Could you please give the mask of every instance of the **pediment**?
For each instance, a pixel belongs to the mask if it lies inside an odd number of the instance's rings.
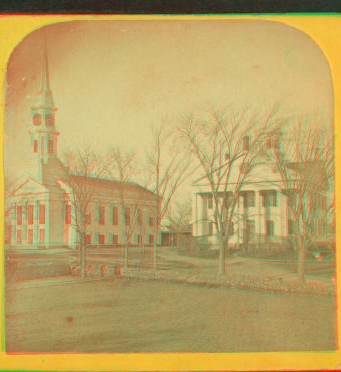
[[[29,176],[24,176],[14,183],[6,193],[6,197],[11,197],[19,194],[34,194],[38,193],[47,192],[48,188],[43,184],[35,179]]]

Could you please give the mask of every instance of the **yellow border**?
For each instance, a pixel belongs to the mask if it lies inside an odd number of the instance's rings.
[[[11,356],[0,352],[0,370],[81,370],[85,371],[98,370],[104,371],[149,370],[159,370],[170,371],[183,370],[272,370],[277,369],[304,370],[337,369],[340,358],[340,351],[335,352],[306,352],[284,353],[221,353],[217,354],[207,353],[192,354],[188,353],[172,354],[134,354],[126,355],[120,354],[92,355],[72,354],[53,355]],[[229,19],[238,20],[269,20],[283,23],[302,31],[309,35],[322,49],[330,65],[334,86],[335,118],[336,180],[336,190],[340,189],[340,184],[338,167],[340,162],[340,139],[341,135],[339,125],[341,113],[341,17],[337,15],[298,15],[257,15],[203,16],[86,16],[59,15],[39,16],[1,16],[0,21],[0,118],[1,127],[0,136],[3,143],[4,102],[3,91],[5,72],[8,59],[15,46],[30,32],[46,24],[75,20],[186,20],[225,20]],[[3,200],[0,200],[0,223],[3,227]],[[336,198],[337,213],[340,209],[340,199],[337,193]],[[0,183],[3,188],[3,171],[1,167]],[[3,163],[3,152],[0,151],[0,167]],[[337,224],[337,242],[340,232],[340,224]],[[340,298],[340,280],[338,280],[338,298]],[[338,335],[340,335],[340,319],[338,315]],[[2,287],[2,275],[0,281],[1,296],[3,296]],[[340,268],[340,255],[338,255],[337,264]]]

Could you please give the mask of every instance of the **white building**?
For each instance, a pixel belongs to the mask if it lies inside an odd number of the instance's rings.
[[[289,205],[289,200],[284,190],[283,183],[278,172],[269,166],[263,164],[243,185],[234,212],[232,220],[233,222],[229,229],[229,249],[236,249],[240,248],[249,249],[256,249],[282,247],[289,245],[294,236],[294,226]],[[198,238],[204,243],[209,243],[214,247],[217,243],[217,238],[214,214],[216,208],[214,203],[212,190],[206,178],[202,177],[192,184],[193,190],[193,235]],[[328,196],[328,186],[324,170],[318,162],[313,166],[316,171],[315,178],[319,180],[321,186],[306,204],[322,212],[316,219],[316,238],[325,240],[327,233],[326,207]],[[227,187],[227,193],[231,196],[235,189],[235,182],[239,166],[235,165],[234,173],[231,178],[231,182]],[[270,156],[271,151],[275,151],[276,141],[272,139],[267,145],[267,150]],[[222,205],[223,193],[221,192],[219,196],[221,200],[220,206]],[[296,165],[292,164],[293,171]],[[239,159],[241,164],[244,159]],[[225,189],[225,184],[220,187]]]

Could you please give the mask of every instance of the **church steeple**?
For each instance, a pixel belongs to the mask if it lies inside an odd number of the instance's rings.
[[[41,82],[39,94],[43,96],[44,96],[45,100],[53,102],[52,96],[52,92],[51,92],[49,75],[48,60],[47,50],[46,43],[46,38],[45,33],[44,31],[43,38],[42,58],[41,77]]]
[[[55,113],[56,109],[53,101],[53,97],[50,85],[49,69],[48,62],[48,58],[45,31],[43,35],[42,52],[41,76],[38,90],[36,98],[30,102],[32,103],[31,110],[31,117],[30,134],[31,138],[30,143],[30,152],[39,156],[45,160],[50,156],[57,153],[57,137],[59,133],[56,131],[55,124]]]

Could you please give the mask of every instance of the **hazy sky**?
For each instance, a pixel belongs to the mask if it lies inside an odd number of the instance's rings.
[[[56,114],[56,124],[60,133],[58,145],[59,154],[81,141],[91,141],[94,146],[103,150],[112,144],[123,143],[138,149],[144,149],[150,141],[150,124],[158,125],[163,118],[174,120],[199,105],[212,104],[220,106],[243,105],[266,108],[280,101],[283,112],[294,115],[315,112],[330,115],[333,110],[332,85],[328,65],[321,50],[306,34],[279,23],[262,21],[233,21],[229,20],[203,21],[156,21],[87,21],[69,22],[47,26],[45,30],[47,43],[51,87],[58,110]],[[13,167],[26,156],[29,144],[28,127],[30,115],[28,95],[34,96],[39,86],[43,33],[39,30],[28,35],[13,52],[7,68],[7,84],[5,100],[6,167]]]

